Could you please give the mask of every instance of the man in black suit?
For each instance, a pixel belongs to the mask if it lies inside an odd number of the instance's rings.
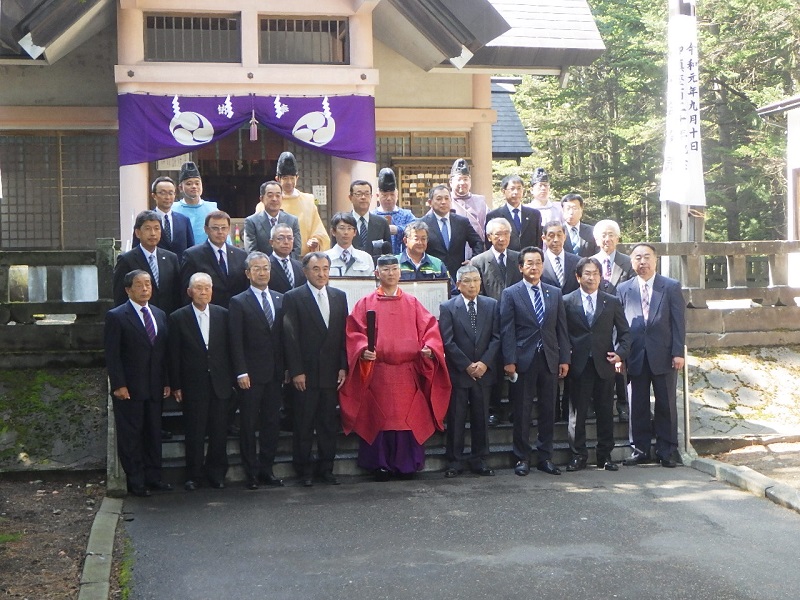
[[[176,186],[174,181],[168,177],[162,176],[155,179],[151,187],[151,197],[154,201],[156,206],[155,211],[160,219],[162,226],[162,233],[158,246],[175,254],[180,259],[184,251],[195,244],[194,235],[190,221],[187,217],[172,210],[176,195]],[[140,241],[134,231],[133,242],[133,247],[139,246]]]
[[[532,405],[535,396],[538,401],[538,470],[554,475],[560,475],[561,471],[552,462],[555,399],[558,379],[566,377],[570,364],[570,346],[561,289],[541,282],[544,256],[540,247],[528,247],[520,251],[519,267],[524,280],[504,290],[500,304],[502,356],[505,364],[504,372],[510,379],[510,398],[514,415],[513,432],[513,450],[517,460],[514,473],[523,477],[529,473],[529,457],[532,450],[529,438]]]
[[[654,246],[641,242],[632,248],[631,258],[636,277],[620,284],[616,296],[622,301],[631,336],[631,349],[627,364],[631,390],[630,407],[630,426],[633,455],[624,461],[626,465],[639,465],[650,461],[651,434],[655,431],[656,443],[655,448],[656,458],[662,466],[672,468],[678,465],[673,457],[677,449],[677,416],[676,397],[677,371],[684,367],[685,323],[685,303],[679,281],[657,274],[657,256]],[[654,418],[651,422],[650,401],[651,386],[655,398]]]
[[[502,180],[501,187],[506,200],[506,205],[491,211],[487,215],[487,222],[496,218],[501,217],[507,220],[511,226],[511,237],[508,248],[517,251],[528,246],[542,247],[542,225],[541,214],[537,209],[522,205],[522,201],[525,191],[522,179],[517,175],[509,175]]]
[[[279,182],[272,180],[260,184],[260,201],[265,210],[259,211],[245,219],[244,228],[244,246],[246,252],[260,251],[271,256],[273,249],[271,243],[272,229],[279,223],[289,226],[293,234],[292,246],[290,254],[292,258],[298,259],[301,251],[301,237],[298,219],[282,210],[282,189]]]
[[[213,285],[212,303],[227,308],[232,297],[248,288],[248,281],[245,275],[246,252],[226,242],[230,229],[230,216],[222,211],[213,211],[206,216],[204,230],[209,239],[186,250],[184,254],[181,269],[181,278],[184,290],[188,288],[189,279],[195,272],[205,272],[211,276]]]
[[[429,193],[428,200],[430,210],[421,220],[429,226],[427,253],[443,261],[452,280],[455,281],[456,274],[459,268],[466,263],[466,251],[467,244],[472,250],[473,256],[483,252],[484,242],[472,227],[468,219],[451,212],[451,198],[449,189],[444,185],[439,185],[432,188]]]
[[[238,385],[240,389],[240,451],[246,477],[246,488],[257,490],[259,481],[271,486],[282,486],[283,482],[273,474],[273,465],[277,448],[281,399],[281,387],[284,375],[281,331],[283,318],[282,295],[269,289],[270,271],[270,261],[268,255],[255,251],[246,257],[245,272],[250,284],[248,289],[231,298],[229,309],[231,344],[231,352]],[[259,430],[258,453],[256,449],[256,430]]]
[[[591,225],[581,222],[584,206],[584,201],[581,195],[576,193],[571,193],[564,196],[561,201],[562,212],[564,219],[564,228],[566,236],[565,245],[565,250],[581,257],[593,256],[599,249],[594,237],[594,229]]]
[[[495,217],[486,224],[486,235],[491,248],[472,258],[471,264],[478,269],[481,277],[481,294],[492,298],[499,302],[504,289],[520,281],[523,277],[517,266],[519,253],[513,250],[508,249],[511,235],[511,224],[505,219],[501,217]],[[497,425],[504,420],[502,399],[507,398],[508,382],[500,375],[495,380],[492,390],[490,403],[489,426]],[[503,364],[501,353],[497,352],[496,367],[497,373],[502,373]]]
[[[349,198],[353,208],[352,214],[356,221],[356,235],[353,240],[352,244],[354,248],[367,252],[373,259],[373,268],[378,257],[385,253],[391,253],[391,234],[389,224],[387,220],[370,212],[370,206],[372,198],[372,187],[370,183],[364,180],[356,180],[351,183]],[[332,241],[332,247],[337,242]]]
[[[166,355],[168,333],[167,318],[163,311],[149,304],[152,290],[150,275],[142,270],[134,270],[126,274],[123,282],[129,301],[109,311],[105,317],[104,340],[105,358],[112,392],[119,458],[127,476],[129,492],[137,496],[150,496],[150,489],[167,491],[172,489],[170,485],[161,481],[161,408],[163,399],[170,395]]]
[[[152,293],[149,303],[159,308],[168,315],[181,305],[180,276],[178,257],[172,252],[158,246],[162,235],[161,221],[155,211],[148,210],[138,214],[135,222],[134,237],[141,242],[139,246],[119,255],[113,274],[113,295],[116,307],[128,301],[128,295],[124,286],[124,280],[127,273],[134,270],[142,270],[150,274],[152,285]]]
[[[284,294],[290,290],[304,285],[306,281],[301,262],[291,256],[293,244],[296,239],[290,226],[284,223],[279,223],[272,229],[270,242],[272,249],[270,256],[271,267],[270,286],[271,290]]]
[[[446,360],[452,385],[451,397],[446,419],[446,456],[448,464],[444,477],[451,478],[460,474],[463,468],[465,437],[465,425],[469,416],[471,443],[471,453],[467,460],[472,472],[484,476],[493,476],[495,472],[486,465],[486,458],[489,454],[488,431],[489,402],[492,385],[498,375],[497,358],[500,348],[500,330],[498,304],[494,299],[479,295],[481,279],[478,269],[470,265],[460,267],[456,274],[456,283],[460,294],[440,304],[439,326],[444,344]]]
[[[187,491],[192,491],[201,485],[204,474],[213,488],[222,489],[228,466],[226,447],[227,443],[227,419],[228,405],[232,397],[234,377],[230,356],[228,310],[209,303],[212,296],[212,278],[204,273],[195,273],[190,279],[188,294],[193,302],[175,311],[169,317],[170,381],[174,397],[182,405],[185,427],[186,480],[184,486]],[[208,434],[208,448],[204,458],[204,441]]]
[[[614,447],[613,420],[613,387],[616,365],[627,358],[630,347],[629,329],[621,303],[616,297],[598,290],[601,280],[601,264],[596,259],[583,257],[578,263],[575,277],[581,287],[564,297],[567,326],[572,349],[570,369],[568,374],[570,403],[568,428],[572,457],[566,471],[577,471],[585,468],[588,460],[585,423],[589,405],[593,401],[595,407],[597,430],[596,464],[599,469],[617,471],[619,467],[610,457]]]
[[[284,349],[285,363],[296,394],[293,450],[294,464],[305,487],[313,486],[314,467],[312,452],[315,430],[317,440],[318,460],[316,471],[322,482],[333,485],[339,482],[333,474],[333,464],[336,452],[336,438],[340,427],[336,408],[338,401],[338,390],[344,383],[347,371],[347,357],[345,349],[345,327],[348,311],[346,293],[328,286],[331,260],[325,253],[315,252],[304,255],[303,266],[308,283],[284,295]]]

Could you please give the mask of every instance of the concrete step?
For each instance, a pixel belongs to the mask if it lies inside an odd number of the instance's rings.
[[[512,453],[512,427],[509,423],[490,428],[490,455],[487,459],[487,464],[494,469],[512,468],[516,460]],[[184,435],[176,434],[173,439],[162,442],[162,458],[165,480],[178,484],[184,480]],[[354,435],[346,436],[340,433],[337,443],[337,453],[334,469],[336,475],[364,475],[364,471],[357,466],[358,437]],[[276,476],[287,479],[295,477],[292,461],[292,434],[281,431],[274,470]],[[444,453],[445,433],[437,433],[425,443],[426,462],[424,472],[441,471],[447,467]],[[568,442],[567,427],[565,423],[557,423],[554,433],[554,443],[553,462],[558,465],[566,465],[571,458]],[[226,478],[230,482],[244,481],[244,475],[240,459],[238,438],[232,436],[228,439],[227,450],[230,467]],[[611,457],[615,460],[621,460],[630,454],[627,423],[615,422],[616,447]],[[589,452],[589,463],[593,465],[596,432],[595,423],[587,421],[587,433]],[[531,428],[531,440],[535,444],[536,426]],[[470,445],[470,435],[467,429],[466,444]]]

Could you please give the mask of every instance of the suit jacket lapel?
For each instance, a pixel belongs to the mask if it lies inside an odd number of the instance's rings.
[[[659,309],[664,296],[664,290],[663,281],[656,275],[653,282],[650,300],[649,313],[648,317],[656,313]],[[651,321],[649,317],[647,321]]]
[[[269,216],[267,212],[263,211],[260,215],[263,216],[256,221],[257,226],[262,232],[266,237],[267,240],[269,240],[271,236]],[[280,219],[280,215],[279,213],[278,222]]]
[[[252,310],[259,314],[264,323],[269,330],[269,324],[260,301],[260,299],[257,299],[253,292],[248,287],[247,294],[247,300],[250,304]]]
[[[150,340],[145,327],[141,319],[138,315],[137,310],[129,301],[127,304],[128,310],[126,311],[128,319],[132,322],[134,327],[143,337],[146,342],[150,345]],[[159,334],[162,330],[159,326],[158,332]],[[153,317],[151,312],[151,317]]]
[[[302,297],[306,307],[306,311],[311,315],[313,321],[323,336],[327,333],[328,328],[326,326],[315,297],[314,296],[312,291],[308,285],[304,285],[305,289],[305,293]],[[329,295],[329,307],[332,312],[333,309],[330,302],[330,293]]]
[[[541,328],[538,322],[530,293],[527,286],[524,282],[520,282],[520,287],[516,290],[522,302],[527,309],[532,321],[536,324],[537,328]],[[545,305],[545,313],[548,311]]]

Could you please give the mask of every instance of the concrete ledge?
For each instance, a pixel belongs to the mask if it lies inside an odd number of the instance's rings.
[[[700,458],[692,461],[690,467],[713,476],[719,480],[724,481],[758,496],[764,497],[781,506],[800,512],[800,491],[792,487],[769,478],[747,467],[731,465],[707,458]]]
[[[692,437],[691,442],[698,454],[703,455],[723,453],[733,450],[756,445],[767,445],[777,443],[800,443],[800,435],[767,434],[765,435],[742,435],[734,437],[704,436]]]
[[[81,578],[78,600],[107,600],[110,592],[109,581],[113,559],[113,549],[117,525],[122,511],[122,500],[107,497],[102,500],[101,506],[95,517],[87,546],[86,557]]]

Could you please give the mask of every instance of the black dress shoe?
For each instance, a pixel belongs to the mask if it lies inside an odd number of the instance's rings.
[[[249,479],[245,484],[246,489],[251,490],[257,490],[259,489],[258,482],[256,479]]]
[[[304,478],[302,481],[302,485],[305,487],[311,487],[313,486],[313,482],[312,478]]]
[[[320,477],[321,482],[328,485],[340,485],[339,481],[331,472],[325,472]]]
[[[158,482],[148,483],[147,488],[154,491],[172,491],[174,487],[170,484],[165,482],[160,481]]]
[[[184,489],[187,491],[195,491],[197,488],[197,483],[193,480],[187,480],[184,485]]]
[[[459,475],[459,471],[457,469],[453,468],[449,468],[445,470],[444,475],[445,478],[454,478],[458,476]]]
[[[491,469],[487,467],[482,467],[477,469],[473,469],[473,473],[478,475],[481,476],[494,476],[495,472]]]
[[[494,414],[490,414],[488,418],[488,426],[493,427],[498,425],[500,421],[499,421],[498,417]]]
[[[537,464],[537,470],[553,475],[561,475],[561,470],[557,467],[549,460],[541,461]]]
[[[621,423],[625,423],[629,422],[629,416],[627,411],[619,411],[618,416],[619,422]]]
[[[280,487],[284,486],[283,481],[272,473],[270,472],[263,474],[259,475],[258,480],[262,483],[268,486],[276,487]]]
[[[224,489],[225,485],[223,481],[210,480],[209,483],[210,487],[214,489]]]
[[[597,469],[603,469],[609,471],[619,471],[619,466],[616,462],[610,461],[605,461],[603,462],[597,462]]]
[[[579,457],[573,457],[570,461],[566,468],[566,471],[571,472],[579,471],[585,469],[587,464],[587,459],[581,456]]]
[[[375,481],[380,482],[385,482],[389,481],[390,477],[390,471],[386,469],[380,468],[375,470],[374,474],[375,478]]]
[[[671,468],[676,468],[679,464],[674,460],[670,458],[662,458],[658,460],[662,467]]]
[[[518,461],[514,469],[515,474],[519,476],[527,476],[530,470],[528,461]]]
[[[637,453],[623,460],[623,466],[635,466],[647,464],[651,462],[649,455],[642,453]]]
[[[173,433],[170,431],[162,429],[161,432],[161,439],[164,440],[171,440],[173,437]]]
[[[150,497],[151,493],[146,487],[142,486],[129,486],[129,492],[133,495],[139,497]]]

